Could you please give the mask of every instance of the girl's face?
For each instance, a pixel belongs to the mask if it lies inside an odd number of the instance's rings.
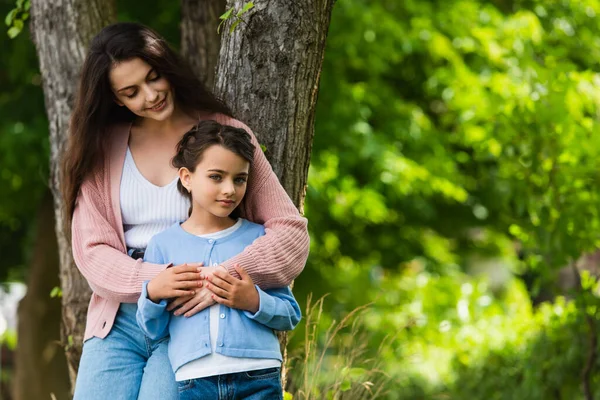
[[[169,118],[173,113],[175,106],[173,92],[169,82],[147,63],[139,58],[132,59],[114,64],[110,71],[109,76],[112,89],[115,96],[115,100],[120,106],[124,106],[139,117],[152,119],[158,121],[163,121]]]
[[[193,173],[186,168],[180,168],[179,175],[183,186],[191,192],[193,205],[192,215],[210,219],[215,218],[226,218],[239,205],[245,194],[249,170],[249,162],[231,151],[219,145],[213,145],[202,153],[201,160]]]

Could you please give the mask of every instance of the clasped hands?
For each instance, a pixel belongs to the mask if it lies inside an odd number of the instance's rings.
[[[248,311],[255,314],[258,310],[260,303],[258,292],[246,270],[237,264],[233,266],[241,278],[233,277],[223,266],[205,267],[200,264],[183,264],[165,269],[149,282],[147,289],[149,299],[155,302],[165,299],[172,299],[167,307],[168,311],[174,311],[174,315],[183,315],[188,318],[216,303],[222,304],[232,308]]]

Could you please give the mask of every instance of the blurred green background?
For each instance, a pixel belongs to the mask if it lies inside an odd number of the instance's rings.
[[[321,310],[306,314],[306,326],[295,330],[289,348],[292,370],[289,390],[297,399],[311,392],[315,398],[464,399],[584,399],[585,382],[591,391],[587,398],[600,398],[599,299],[596,279],[600,266],[595,253],[599,247],[600,163],[600,0],[464,1],[339,0],[334,7],[321,79],[306,208],[312,242],[309,263],[293,289],[304,308],[311,293],[313,303],[326,293]],[[13,40],[0,34],[0,277],[0,281],[26,280],[29,249],[36,228],[35,211],[48,184],[48,129],[35,50],[26,31]],[[119,20],[138,20],[155,28],[177,47],[179,39],[179,7],[175,1],[151,0],[143,7],[131,0],[118,2]],[[14,7],[14,1],[0,0],[3,16]],[[354,313],[339,327],[339,321],[367,302],[371,305]]]

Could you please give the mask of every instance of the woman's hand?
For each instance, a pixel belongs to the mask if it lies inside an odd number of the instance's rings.
[[[245,270],[237,264],[233,265],[242,279],[231,276],[228,272],[224,272],[220,270],[216,271],[210,276],[207,277],[206,289],[210,290],[213,294],[211,298],[218,303],[233,308],[247,311],[254,314],[258,311],[260,304],[260,300],[258,292],[251,278]]]
[[[172,267],[169,267],[158,274],[156,277],[149,281],[147,288],[148,298],[154,302],[158,302],[163,299],[184,296],[190,296],[195,294],[195,289],[202,286],[201,274],[198,270],[198,264],[184,264]]]
[[[215,303],[215,302],[212,298],[212,293],[204,287],[202,287],[193,295],[182,296],[175,299],[167,306],[167,310],[170,311],[175,310],[174,315],[178,316],[183,314],[186,317],[190,317],[194,315]],[[202,267],[198,268],[201,278],[199,279],[205,279],[209,276],[212,276],[215,271],[219,270],[226,274],[228,273],[225,268],[221,266],[215,267]]]

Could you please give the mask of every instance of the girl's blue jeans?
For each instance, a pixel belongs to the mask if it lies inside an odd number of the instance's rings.
[[[136,319],[137,304],[128,304],[122,303],[120,307],[115,321],[111,331],[103,340],[95,337],[85,341],[76,382],[74,400],[133,400],[138,399],[145,400],[150,399],[173,400],[178,399],[178,390],[177,383],[168,358],[167,347],[168,337],[157,341],[147,338],[138,326]]]
[[[221,375],[204,378],[187,380],[178,382],[179,390],[179,399],[184,400],[208,399],[215,400],[236,400],[240,399],[251,400],[278,400],[282,399],[282,388],[280,378],[280,368],[268,368],[266,369]]]

